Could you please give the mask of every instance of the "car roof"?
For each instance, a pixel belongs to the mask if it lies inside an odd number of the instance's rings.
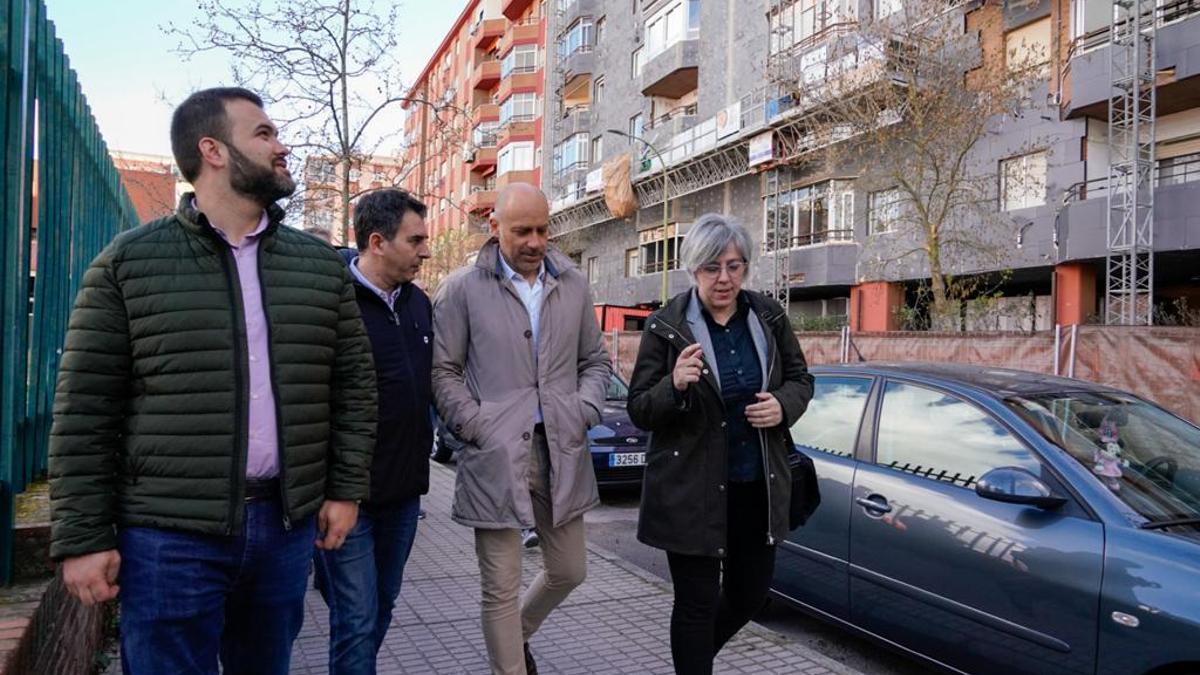
[[[983,391],[1001,398],[1067,392],[1084,392],[1111,393],[1120,391],[1111,387],[1086,381],[1027,371],[989,366],[951,363],[917,362],[870,362],[865,363],[812,366],[812,373],[841,374],[859,374],[876,376],[903,375],[930,381],[948,383]]]

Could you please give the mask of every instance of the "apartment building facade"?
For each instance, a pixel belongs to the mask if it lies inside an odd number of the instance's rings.
[[[343,195],[348,193],[350,204],[350,216],[353,216],[353,200],[366,191],[400,185],[409,169],[401,157],[370,156],[351,162],[348,168],[338,157],[320,154],[305,156],[303,170],[303,190],[297,194],[301,206],[300,229],[321,230],[328,233],[333,244],[340,246],[354,246],[352,224],[343,233]]]
[[[823,167],[802,152],[806,111],[797,90],[819,91],[839,62],[851,57],[862,25],[905,11],[903,0],[554,0],[551,9],[545,143],[552,159],[542,183],[552,198],[555,239],[588,271],[598,303],[651,304],[659,300],[665,266],[669,294],[683,290],[690,283],[675,261],[679,242],[696,216],[713,210],[734,215],[750,229],[759,250],[749,286],[787,293],[793,318],[834,317],[865,331],[898,328],[897,309],[929,270],[921,265],[877,267],[870,261],[915,244],[888,231],[889,191],[860,186],[856,167]],[[973,150],[970,162],[995,175],[994,214],[977,227],[993,228],[1009,272],[1002,290],[1015,304],[1032,305],[1032,327],[1091,321],[1103,312],[1107,254],[1108,108],[1108,12],[1113,4],[1104,0],[1043,0],[1039,2],[964,3],[953,8],[965,36],[984,59],[1038,60],[1045,76],[1020,110],[995,117],[995,133]],[[1186,297],[1200,305],[1200,217],[1200,62],[1200,6],[1177,1],[1156,8],[1157,104],[1153,232],[1155,301]],[[634,186],[642,208],[631,218],[614,220],[602,200],[602,163],[628,150],[633,153]],[[995,271],[966,265],[957,274]],[[663,228],[663,191],[670,196]]]
[[[470,0],[413,84],[405,126],[407,145],[402,157],[408,171],[402,184],[430,206],[428,221],[434,236],[451,229],[481,230],[494,206],[497,191],[514,182],[541,184],[546,32],[542,2],[533,0]]]

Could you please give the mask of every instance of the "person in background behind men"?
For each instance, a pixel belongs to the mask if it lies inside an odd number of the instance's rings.
[[[433,385],[439,413],[456,436],[466,444],[458,460],[453,520],[474,528],[482,590],[482,627],[493,674],[536,674],[536,666],[528,642],[547,616],[586,576],[586,550],[583,514],[599,502],[586,434],[588,428],[599,423],[611,369],[595,317],[588,282],[570,260],[548,242],[549,206],[540,189],[519,182],[500,191],[490,223],[493,236],[480,250],[475,264],[457,271],[441,283],[435,297]],[[521,529],[536,526],[546,566],[521,598]]]
[[[315,552],[316,582],[330,610],[330,675],[375,674],[377,654],[390,624],[395,601],[400,592],[404,569],[416,534],[421,495],[429,491],[429,451],[433,435],[430,421],[432,337],[430,301],[412,282],[430,254],[428,230],[424,220],[426,206],[406,192],[396,189],[384,189],[367,193],[356,201],[353,214],[357,251],[345,248],[341,252],[355,281],[356,296],[372,347],[378,385],[379,414],[376,443],[372,460],[370,497],[360,506],[358,522],[339,550]]]
[[[336,252],[309,235],[281,225],[284,213],[274,202],[294,191],[283,145],[257,94],[236,87],[195,92],[176,109],[170,126],[176,163],[196,192],[183,195],[176,214],[118,235],[88,266],[71,316],[59,371],[50,444],[52,558],[61,560],[64,585],[87,606],[120,596],[121,659],[125,674],[174,674],[281,675],[289,671],[292,644],[301,627],[312,547],[336,550],[355,524],[359,500],[366,497],[377,413],[374,366],[349,274]]]

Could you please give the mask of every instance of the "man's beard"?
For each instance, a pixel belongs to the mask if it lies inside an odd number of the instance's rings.
[[[225,143],[231,157],[230,172],[231,186],[235,191],[252,199],[265,208],[280,199],[292,195],[296,187],[295,181],[289,175],[279,175],[275,173],[273,165],[265,167],[256,164],[245,155],[239,151],[230,143]]]

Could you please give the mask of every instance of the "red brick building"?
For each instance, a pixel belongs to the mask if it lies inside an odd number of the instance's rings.
[[[412,86],[412,99],[407,104],[405,163],[411,167],[403,185],[431,207],[428,220],[434,236],[448,228],[479,227],[494,206],[496,191],[513,182],[525,182],[539,186],[542,168],[543,104],[545,89],[546,19],[543,0],[470,0]]]

